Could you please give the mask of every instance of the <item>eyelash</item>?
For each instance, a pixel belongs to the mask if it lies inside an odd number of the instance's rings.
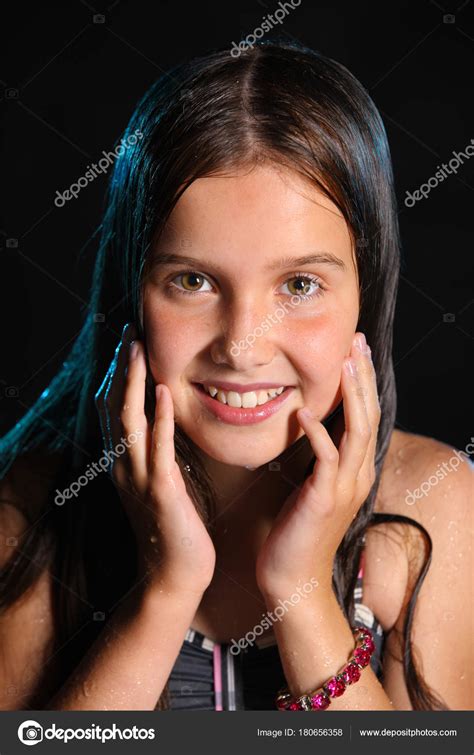
[[[316,292],[309,294],[291,294],[298,296],[303,301],[308,301],[323,295],[326,290],[326,286],[323,286],[319,278],[310,274],[294,273],[286,282],[291,280],[300,279],[307,280],[314,284],[318,285]],[[185,289],[181,289],[172,282],[172,281],[185,275],[197,275],[207,280],[206,276],[196,271],[188,270],[179,274],[173,278],[166,288],[173,289],[173,292],[187,296],[194,296],[201,293],[200,291],[186,291]]]

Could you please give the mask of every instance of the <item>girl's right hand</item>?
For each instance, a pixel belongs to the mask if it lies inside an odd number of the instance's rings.
[[[216,554],[212,540],[188,493],[178,464],[175,459],[173,401],[169,388],[162,383],[158,386],[160,391],[156,401],[154,424],[149,427],[145,414],[145,387],[147,368],[143,344],[135,339],[131,350],[130,343],[136,332],[135,326],[129,325],[124,328],[120,343],[104,380],[95,398],[106,449],[113,450],[120,443],[126,446],[126,451],[113,461],[111,476],[128,516],[137,541],[139,576],[145,576],[152,584],[156,583],[178,592],[203,593],[208,586],[214,573]]]

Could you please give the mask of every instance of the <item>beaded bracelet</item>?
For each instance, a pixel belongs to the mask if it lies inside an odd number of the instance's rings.
[[[338,697],[344,694],[347,686],[358,681],[363,668],[369,665],[372,654],[376,650],[371,631],[364,627],[355,627],[351,629],[356,636],[356,646],[352,656],[336,675],[332,677],[320,687],[314,691],[294,698],[287,687],[281,688],[276,698],[276,706],[278,710],[324,710],[330,705],[332,697]]]

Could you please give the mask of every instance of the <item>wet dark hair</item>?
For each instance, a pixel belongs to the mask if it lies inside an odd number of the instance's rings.
[[[123,136],[127,139],[137,133],[143,134],[117,161],[109,187],[89,301],[81,331],[61,369],[25,416],[0,441],[0,478],[5,476],[14,460],[36,450],[62,453],[61,466],[53,484],[57,491],[67,486],[83,471],[85,463],[98,458],[104,449],[94,400],[125,322],[135,322],[144,341],[140,310],[142,285],[150,252],[179,197],[196,178],[251,168],[267,162],[296,172],[333,201],[345,218],[352,236],[360,283],[360,312],[357,330],[363,331],[371,345],[382,412],[376,447],[376,478],[369,495],[345,535],[335,558],[333,588],[348,621],[354,615],[353,593],[366,531],[370,526],[391,522],[413,525],[421,531],[429,551],[412,594],[403,633],[403,666],[410,699],[414,709],[447,709],[425,684],[413,657],[410,632],[416,598],[431,561],[431,541],[425,529],[410,518],[373,513],[382,468],[395,423],[396,393],[392,359],[392,335],[399,266],[399,239],[391,160],[382,119],[367,92],[345,67],[319,53],[296,44],[275,42],[258,44],[235,58],[225,49],[179,65],[158,80],[140,101]],[[59,688],[98,635],[112,609],[135,585],[136,544],[120,499],[108,475],[98,475],[69,506],[56,506],[52,490],[39,518],[27,530],[0,575],[0,608],[4,611],[17,600],[48,566],[52,572],[55,634],[50,664],[45,664],[45,678],[24,707],[45,705],[45,693]],[[177,460],[202,520],[211,528],[215,492],[190,440],[176,424],[175,441]],[[156,708],[168,707],[167,685]],[[148,380],[147,417],[152,412]],[[305,435],[295,445],[309,442]]]

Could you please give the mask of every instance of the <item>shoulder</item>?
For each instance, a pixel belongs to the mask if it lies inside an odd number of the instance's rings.
[[[24,708],[38,681],[53,638],[51,577],[48,569],[44,569],[19,599],[2,609],[0,625],[0,676],[3,681],[0,691],[0,710],[14,710]],[[59,458],[49,458],[42,454],[35,453],[20,457],[13,463],[8,472],[0,482],[0,569],[8,568],[18,557],[25,537],[41,514],[49,483],[54,482],[54,472],[59,462]]]
[[[398,562],[403,575],[396,610],[397,616],[387,644],[389,652],[385,665],[386,677],[386,691],[391,695],[396,707],[411,708],[403,676],[401,640],[407,618],[412,618],[411,637],[415,655],[426,682],[452,708],[462,709],[474,704],[467,668],[474,664],[472,640],[472,613],[465,610],[473,598],[470,594],[473,566],[472,554],[474,473],[467,455],[474,450],[474,443],[461,450],[435,439],[394,430],[385,462],[375,511],[407,517],[415,523],[411,526],[397,523],[394,540],[397,544]],[[425,575],[414,598],[414,589],[424,569]]]
[[[472,498],[474,474],[473,468],[469,461],[468,453],[474,451],[474,443],[468,444],[465,450],[458,449],[438,440],[425,436],[394,430],[384,464],[375,510],[380,513],[395,514],[409,517],[425,528],[430,536],[438,539],[445,535],[446,527],[451,523],[451,527],[472,516],[473,502]]]

